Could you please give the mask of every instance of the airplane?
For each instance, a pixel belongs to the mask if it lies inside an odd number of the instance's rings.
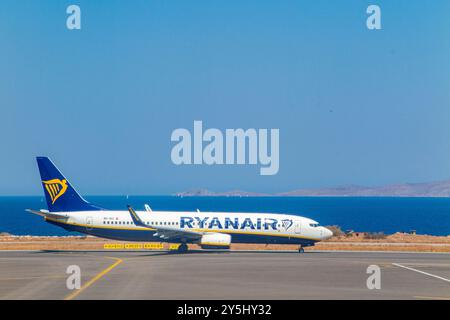
[[[44,191],[48,209],[35,210],[27,209],[27,211],[44,217],[44,221],[68,230],[103,238],[126,241],[157,242],[179,243],[178,252],[183,253],[187,252],[189,243],[199,244],[202,249],[229,249],[232,243],[295,244],[299,245],[299,253],[304,253],[304,247],[312,246],[317,242],[332,237],[332,232],[315,221],[311,219],[294,215],[267,213],[237,213],[219,212],[153,211],[147,204],[144,211],[135,211],[129,204],[126,210],[108,210],[90,203],[79,194],[48,157],[36,157],[37,162]]]

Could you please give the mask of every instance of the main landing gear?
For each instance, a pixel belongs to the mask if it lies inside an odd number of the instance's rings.
[[[298,251],[300,253],[304,253],[305,252],[303,247],[300,245]]]
[[[188,247],[186,243],[181,243],[183,244],[180,244],[177,250],[178,253],[187,253],[188,251]]]

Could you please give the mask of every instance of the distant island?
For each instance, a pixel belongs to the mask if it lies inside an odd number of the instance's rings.
[[[224,192],[215,192],[204,189],[197,189],[189,191],[176,193],[177,196],[218,196],[241,197],[275,196],[306,197],[322,197],[327,196],[331,197],[335,196],[343,197],[347,196],[352,197],[436,197],[450,197],[450,180],[428,183],[411,183],[397,184],[374,187],[370,187],[354,185],[333,187],[326,188],[300,189],[285,192],[275,193],[261,193],[235,190]]]

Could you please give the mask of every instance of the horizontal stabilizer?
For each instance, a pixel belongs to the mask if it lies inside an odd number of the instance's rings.
[[[43,217],[45,218],[58,219],[65,219],[69,218],[65,214],[51,213],[45,210],[38,210],[40,211],[30,209],[26,209],[26,211]]]

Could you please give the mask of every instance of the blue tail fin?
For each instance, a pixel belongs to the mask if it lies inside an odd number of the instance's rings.
[[[82,211],[101,210],[103,209],[91,204],[81,197],[68,181],[56,167],[48,157],[36,157],[37,161],[49,211],[51,212],[74,211]]]

